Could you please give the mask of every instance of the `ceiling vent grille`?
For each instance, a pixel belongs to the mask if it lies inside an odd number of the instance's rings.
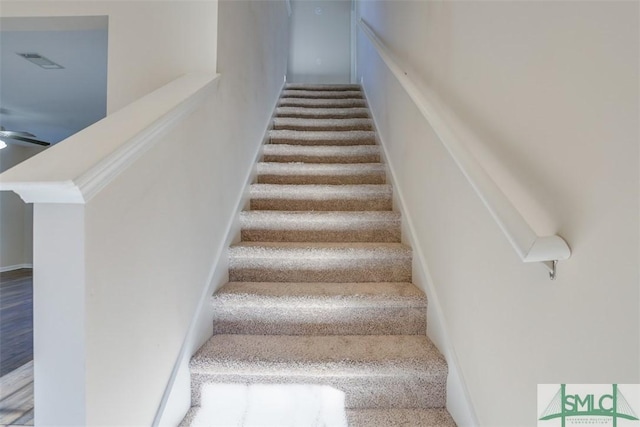
[[[31,62],[41,67],[41,68],[50,70],[53,69],[63,69],[64,67],[60,65],[37,53],[17,53],[18,55]]]

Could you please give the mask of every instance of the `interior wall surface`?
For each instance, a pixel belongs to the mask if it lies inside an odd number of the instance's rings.
[[[40,278],[51,289],[73,292],[74,316],[82,316],[75,324],[84,331],[77,339],[79,352],[69,352],[66,365],[75,366],[84,390],[66,390],[73,385],[49,384],[59,395],[83,393],[86,403],[74,413],[86,425],[151,425],[191,326],[199,333],[189,344],[195,349],[212,334],[212,318],[205,315],[194,327],[192,322],[200,304],[206,303],[214,289],[224,283],[225,277],[214,277],[216,265],[226,265],[226,236],[244,199],[244,190],[284,81],[287,63],[289,18],[284,0],[254,1],[88,2],[3,2],[3,12],[18,15],[66,15],[109,14],[109,107],[111,111],[191,70],[221,73],[204,104],[154,139],[152,147],[85,204],[82,211],[83,225],[71,228],[84,235],[80,245],[84,262],[78,265],[77,259],[59,263],[58,269],[77,269],[76,284],[83,284],[78,290]],[[48,376],[36,364],[36,383],[45,384]],[[66,415],[49,406],[50,419],[64,420]],[[41,367],[47,359],[47,349],[40,346]],[[41,220],[47,219],[46,212],[58,212],[54,209],[41,209]],[[55,246],[62,250],[69,245],[59,239]],[[46,425],[44,418],[39,421],[36,409],[36,424]],[[39,405],[36,385],[36,408],[48,405]],[[54,306],[46,315],[56,315]],[[42,403],[49,398],[39,395]]]
[[[537,384],[640,383],[639,228],[639,6],[637,2],[357,1],[357,12],[396,56],[424,94],[429,88],[482,142],[467,146],[539,235],[560,234],[572,248],[571,259],[559,262],[557,280],[551,281],[541,264],[523,264],[434,132],[360,30],[358,34],[358,68],[402,196],[424,259],[414,261],[427,265],[435,294],[427,297],[438,301],[449,340],[481,426],[521,426],[537,424]]]
[[[169,0],[135,1],[14,1],[10,0],[0,3],[0,17],[25,17],[108,16],[108,47],[107,114],[118,110],[144,95],[188,72],[216,69],[217,27],[216,22],[217,0],[191,1],[173,1]]]
[[[24,203],[17,194],[10,192],[0,192],[0,271],[6,271],[20,268],[31,267],[33,261],[32,254],[32,207]],[[0,151],[0,173],[18,164],[41,151],[41,149],[13,144],[9,144]]]
[[[288,66],[287,81],[297,83],[349,83],[351,76],[351,0],[291,0],[292,9],[290,42],[290,53]]]

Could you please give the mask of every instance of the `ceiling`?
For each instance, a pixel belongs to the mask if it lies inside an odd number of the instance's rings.
[[[107,52],[108,42],[107,33],[108,17],[61,17],[57,18],[0,18],[0,124],[8,130],[31,132],[38,139],[53,143],[58,142],[106,116],[107,84]],[[37,53],[60,65],[64,69],[44,69],[20,57],[17,53]]]

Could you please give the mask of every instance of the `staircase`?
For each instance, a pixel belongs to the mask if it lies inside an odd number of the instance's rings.
[[[229,282],[214,295],[214,336],[191,358],[192,406],[181,425],[344,425],[346,420],[350,426],[456,426],[444,407],[447,369],[444,359],[426,336],[426,296],[411,283],[412,249],[400,243],[400,213],[392,211],[392,187],[388,185],[366,105],[358,85],[287,85],[282,95],[262,160],[257,166],[257,182],[250,186],[250,210],[240,213],[241,242],[229,248]],[[339,397],[343,417],[295,421],[299,415],[285,415],[282,422],[268,422],[266,416],[286,405],[272,392],[266,392],[273,406],[252,410],[251,396],[270,389],[267,385],[289,386],[289,399],[305,404],[330,392]],[[248,401],[233,417],[223,414],[237,399]],[[206,407],[226,398],[228,402],[213,410]],[[321,402],[309,411],[322,412],[325,404]],[[313,389],[312,397],[303,399],[302,394]]]

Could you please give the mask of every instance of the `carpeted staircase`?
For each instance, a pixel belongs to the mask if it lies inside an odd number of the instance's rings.
[[[229,248],[229,282],[214,295],[214,336],[194,355],[191,362],[192,406],[182,425],[275,425],[263,418],[247,417],[247,407],[232,421],[220,409],[210,410],[206,423],[197,413],[206,411],[206,399],[221,398],[237,392],[241,399],[252,393],[238,388],[265,385],[324,385],[344,397],[341,402],[350,426],[455,426],[445,407],[447,364],[426,335],[426,296],[411,283],[412,249],[400,243],[400,213],[392,211],[392,188],[387,183],[372,123],[359,85],[308,85],[288,84],[282,95],[262,160],[257,166],[257,182],[250,186],[250,210],[240,213],[241,242]],[[228,385],[227,392],[206,392],[215,384]],[[320,418],[299,425],[334,425]],[[283,406],[273,397],[273,411]],[[291,416],[284,425],[298,425]]]

